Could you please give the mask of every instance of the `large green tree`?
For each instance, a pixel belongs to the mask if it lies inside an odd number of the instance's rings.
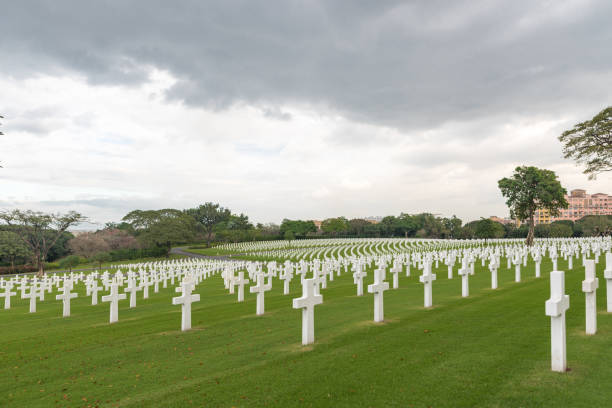
[[[565,158],[571,158],[580,164],[586,165],[584,172],[592,179],[601,172],[612,171],[612,106],[610,106],[600,112],[591,119],[577,124],[573,128],[562,133],[559,139],[563,145],[563,151]]]
[[[188,242],[193,239],[195,230],[195,221],[191,216],[181,210],[173,209],[163,209],[161,210],[135,210],[127,214],[122,220],[130,224],[136,233],[137,238],[141,241],[144,246],[165,248],[167,256],[173,244]]]
[[[474,233],[476,238],[487,239],[498,238],[502,238],[505,234],[504,226],[500,223],[487,218],[481,218],[475,225],[475,231]]]
[[[280,231],[281,236],[285,237],[288,230],[293,234],[294,238],[301,238],[305,237],[309,233],[317,233],[317,228],[313,221],[294,220],[284,219],[283,220],[280,227]]]
[[[39,277],[44,274],[44,265],[50,250],[55,246],[60,238],[66,230],[70,227],[86,221],[88,219],[76,211],[71,211],[65,214],[50,214],[28,210],[24,211],[18,210],[0,212],[0,219],[10,226],[12,231],[16,233],[32,252],[37,264]]]
[[[339,217],[333,218],[326,219],[322,222],[321,229],[326,233],[335,236],[339,234],[346,234],[349,229],[349,221],[344,217]]]
[[[569,207],[565,197],[566,191],[559,182],[555,173],[551,170],[541,169],[531,166],[521,166],[516,168],[511,178],[503,178],[497,182],[502,194],[506,199],[506,203],[510,210],[510,214],[513,219],[526,220],[529,224],[529,231],[526,239],[526,243],[529,247],[533,244],[534,232],[534,215],[537,209],[547,209],[552,217],[559,215],[559,209]]]
[[[207,247],[210,247],[215,226],[229,220],[231,215],[231,210],[221,207],[218,203],[206,202],[206,203],[195,208],[186,210],[189,215],[194,218],[200,228],[204,229]],[[248,216],[247,218],[247,224],[248,222]]]
[[[11,231],[0,231],[0,259],[4,262],[10,263],[12,271],[16,263],[25,263],[27,259],[31,257],[32,253],[29,248],[21,239],[17,234]]]

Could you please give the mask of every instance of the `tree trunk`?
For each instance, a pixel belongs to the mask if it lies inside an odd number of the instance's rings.
[[[534,237],[534,231],[535,227],[534,222],[534,218],[533,214],[532,214],[529,221],[530,222],[528,236],[527,234],[526,244],[527,246],[531,246],[533,245]]]
[[[210,244],[212,237],[212,231],[208,231],[210,232],[207,232],[207,237],[206,244],[207,248],[210,248]]]
[[[41,256],[39,255],[37,258],[37,263],[38,269],[37,276],[39,277],[43,277],[44,275],[44,263]]]

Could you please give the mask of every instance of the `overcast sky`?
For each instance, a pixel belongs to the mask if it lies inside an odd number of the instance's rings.
[[[48,211],[78,210],[97,222],[119,220],[132,209],[188,208],[207,201],[217,202],[258,222],[280,222],[283,218],[320,219],[343,215],[349,218],[425,211],[470,220],[489,215],[508,216],[496,180],[510,175],[517,165],[533,165],[555,170],[565,188],[612,193],[612,175],[606,174],[591,182],[572,161],[563,159],[558,134],[612,104],[612,1],[475,1],[228,1],[4,1],[0,13],[0,115],[4,115],[0,148],[0,208],[25,208]]]

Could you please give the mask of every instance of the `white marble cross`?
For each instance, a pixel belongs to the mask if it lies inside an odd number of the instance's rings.
[[[432,274],[432,263],[428,259],[424,266],[423,274],[419,278],[420,282],[424,284],[424,307],[428,308],[432,306],[432,283],[436,278],[436,274]]]
[[[567,368],[566,347],[566,330],[565,313],[569,308],[569,296],[565,295],[564,282],[564,271],[552,271],[550,274],[550,299],[545,302],[545,314],[551,317],[551,367],[553,371],[565,372]]]
[[[515,282],[521,282],[521,259],[519,254],[517,253],[513,259],[513,262],[515,266]]]
[[[355,266],[356,271],[353,274],[354,283],[357,285],[357,296],[363,296],[363,278],[367,276],[367,274],[363,269],[363,264],[359,263],[358,262]]]
[[[537,251],[534,255],[533,257],[535,262],[535,277],[538,278],[541,276],[541,263],[542,259],[541,255],[539,251]]]
[[[56,300],[63,300],[63,317],[70,317],[70,303],[72,298],[78,297],[78,293],[71,293],[72,288],[74,283],[70,280],[65,280],[61,295],[56,295]]]
[[[24,299],[29,299],[29,313],[35,313],[36,311],[36,301],[38,296],[39,296],[37,284],[33,284],[30,288],[30,290],[29,294],[23,294],[22,297]]]
[[[390,270],[390,272],[393,276],[393,289],[397,289],[398,287],[398,275],[402,270],[401,262],[400,264],[399,261],[395,261],[393,266]]]
[[[4,297],[4,309],[10,309],[11,305],[11,296],[16,295],[16,292],[12,292],[13,285],[12,282],[6,282],[4,289],[4,293],[0,294],[0,297]]]
[[[191,329],[191,303],[200,301],[200,294],[192,294],[192,289],[193,291],[195,285],[191,279],[185,278],[182,283],[180,288],[176,288],[177,292],[182,292],[181,296],[172,298],[172,305],[181,305],[182,309],[181,330],[186,331]]]
[[[383,281],[383,276],[384,270],[380,269],[374,270],[374,283],[369,285],[368,286],[368,293],[374,293],[374,322],[382,322],[384,319],[384,302],[383,297],[384,291],[389,290],[389,283]]]
[[[125,293],[119,294],[118,290],[118,286],[119,286],[117,282],[113,280],[110,284],[110,294],[101,297],[102,302],[110,302],[110,323],[114,323],[118,321],[118,304],[120,300],[125,300],[127,296]]]
[[[453,256],[452,255],[448,255],[447,262],[447,278],[449,279],[453,279],[453,269],[455,260]]]
[[[553,271],[556,271],[557,269],[557,265],[558,257],[557,250],[555,246],[553,246],[549,251],[550,257],[553,263]]]
[[[462,262],[462,266],[460,270],[459,268],[458,274],[462,277],[462,297],[468,297],[469,295],[469,279],[470,269],[467,265],[466,259],[464,258]]]
[[[143,299],[148,299],[149,295],[149,287],[153,285],[153,282],[145,275],[141,280],[140,285],[143,289]]]
[[[499,266],[498,261],[495,255],[491,255],[489,265],[489,269],[491,273],[491,288],[493,289],[497,289],[498,285],[498,270]]]
[[[256,278],[257,280],[257,285],[249,288],[251,293],[257,293],[256,308],[256,315],[263,315],[265,312],[264,293],[271,290],[271,283],[264,284],[264,280],[265,278],[263,273],[258,273]]]
[[[227,286],[229,290],[229,294],[234,294],[235,290],[235,284],[236,286],[235,280],[234,269],[232,268],[228,268],[225,272],[226,274]]]
[[[98,291],[103,288],[99,286],[98,285],[98,281],[97,279],[93,279],[88,287],[92,298],[91,304],[93,305],[97,305],[98,303]]]
[[[132,278],[128,279],[128,284],[126,289],[124,289],[124,293],[129,293],[130,295],[129,299],[130,303],[129,307],[132,308],[136,307],[137,303],[137,291],[140,291],[142,288],[136,284],[136,279]]]
[[[315,295],[315,284],[314,279],[305,279],[302,285],[303,287],[303,292],[302,297],[293,299],[293,308],[295,309],[302,308],[302,344],[305,345],[310,344],[314,342],[314,306],[322,303],[323,299],[322,295]]]
[[[293,277],[292,270],[294,269],[290,266],[285,266],[281,279],[284,281],[283,290],[283,295],[288,295],[289,293],[290,287],[290,283]]]
[[[406,277],[410,277],[411,267],[411,255],[409,252],[406,257]]]
[[[243,302],[244,300],[244,286],[250,282],[249,279],[244,279],[244,273],[245,272],[242,271],[238,272],[238,277],[235,281],[235,283],[238,287],[238,302]]]
[[[584,260],[585,272],[585,279],[582,283],[582,290],[585,294],[586,310],[586,334],[589,335],[595,334],[597,330],[597,321],[596,298],[596,291],[598,287],[598,279],[595,273],[595,260]]]
[[[604,271],[604,277],[606,280],[607,306],[607,311],[608,313],[612,312],[612,253],[607,251],[606,256],[606,268]]]

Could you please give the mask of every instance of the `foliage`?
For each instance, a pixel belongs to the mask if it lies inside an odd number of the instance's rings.
[[[211,202],[206,202],[206,203],[195,208],[186,210],[186,213],[193,217],[199,227],[203,229],[206,235],[206,242],[208,247],[210,247],[215,226],[230,219],[231,211],[220,206],[218,203],[214,204]]]
[[[20,238],[29,248],[32,252],[37,264],[39,276],[44,274],[44,263],[46,262],[50,249],[54,247],[62,235],[69,227],[80,223],[86,221],[86,217],[75,211],[71,211],[65,214],[50,214],[28,210],[25,211],[17,210],[0,212],[0,219],[13,228],[13,232],[17,233]]]
[[[66,257],[59,261],[59,265],[61,268],[68,269],[72,272],[72,268],[78,266],[81,261],[80,257],[76,255],[71,255]]]
[[[8,266],[0,266],[0,275],[15,274],[17,274],[33,272],[37,271],[37,267],[34,265],[29,265],[25,264],[27,265],[15,265],[14,267]]]
[[[500,223],[487,218],[482,218],[476,222],[475,229],[475,237],[482,239],[503,238],[505,234],[504,226]]]
[[[88,258],[99,252],[105,252],[122,249],[133,249],[141,247],[136,238],[130,235],[124,230],[113,228],[111,229],[105,229],[94,232],[90,232],[82,233],[70,240],[69,245],[72,253]]]
[[[344,217],[338,217],[336,218],[330,218],[323,221],[321,227],[322,231],[329,234],[333,236],[339,235],[343,235],[347,233],[349,229],[349,221]]]
[[[571,158],[580,164],[586,165],[584,172],[591,180],[599,173],[612,170],[612,106],[610,106],[600,112],[591,119],[577,124],[570,130],[563,132],[559,139],[563,145],[564,158]]]
[[[96,254],[90,259],[94,262],[97,262],[99,265],[99,269],[101,269],[103,263],[112,261],[112,258],[110,254],[106,252],[100,252]]]
[[[612,215],[588,215],[576,221],[575,226],[575,231],[578,230],[581,234],[581,236],[589,236],[612,235]]]
[[[561,185],[557,178],[556,174],[552,171],[531,166],[521,166],[516,168],[512,178],[504,178],[499,180],[498,184],[503,196],[507,198],[506,203],[510,210],[510,214],[513,219],[528,220],[530,227],[526,242],[529,247],[533,244],[534,232],[534,214],[537,209],[547,209],[552,216],[558,216],[560,208],[567,208],[568,204],[565,198],[566,191]]]
[[[144,246],[165,247],[167,256],[173,244],[189,242],[194,236],[195,230],[195,220],[185,212],[174,209],[164,209],[160,210],[134,210],[126,215],[123,220],[131,225],[135,232],[137,237]]]
[[[294,235],[295,238],[305,238],[308,232],[317,233],[317,228],[313,221],[292,220],[284,219],[281,224],[279,232],[284,238],[286,231],[291,231]]]
[[[15,264],[24,263],[33,255],[29,248],[20,238],[16,233],[9,231],[0,231],[0,261],[5,262],[10,264],[12,269],[14,270]]]

